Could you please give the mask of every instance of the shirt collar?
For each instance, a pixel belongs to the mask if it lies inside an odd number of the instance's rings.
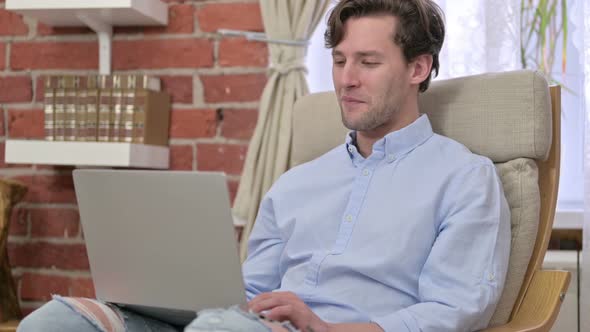
[[[381,158],[387,158],[390,163],[396,159],[409,152],[424,142],[433,135],[431,124],[426,114],[422,114],[419,118],[409,125],[401,129],[391,132],[373,144],[372,156],[374,155]],[[356,146],[356,131],[350,131],[346,137],[346,147],[351,158],[354,163],[360,162],[365,159],[360,155]]]

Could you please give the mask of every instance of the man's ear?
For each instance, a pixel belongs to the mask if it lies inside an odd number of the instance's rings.
[[[428,54],[422,54],[413,59],[410,64],[412,69],[410,80],[411,83],[418,85],[427,79],[431,72],[432,65],[433,61],[432,55]]]

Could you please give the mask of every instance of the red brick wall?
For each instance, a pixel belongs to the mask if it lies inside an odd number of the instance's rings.
[[[165,27],[115,27],[112,64],[114,73],[147,73],[161,78],[164,90],[170,93],[173,101],[170,130],[171,170],[220,170],[229,173],[229,190],[235,194],[249,140],[255,126],[259,96],[266,81],[267,49],[265,44],[247,41],[241,38],[224,38],[214,32],[220,28],[263,31],[258,2],[254,0],[197,1],[165,0],[169,7],[169,24]],[[0,1],[0,177],[19,179],[28,185],[29,191],[22,203],[17,206],[11,224],[8,250],[23,309],[28,312],[44,303],[52,293],[77,296],[90,296],[94,294],[72,181],[70,166],[58,167],[42,165],[7,165],[4,161],[4,141],[11,138],[39,139],[43,137],[42,78],[49,74],[96,74],[98,70],[98,48],[96,36],[86,28],[52,28],[4,9],[4,1]]]

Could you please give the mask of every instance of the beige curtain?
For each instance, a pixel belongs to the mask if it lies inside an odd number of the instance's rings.
[[[247,240],[254,224],[260,202],[263,196],[278,177],[286,171],[290,154],[291,127],[293,104],[299,97],[308,93],[308,89],[305,77],[304,59],[307,46],[296,46],[270,42],[269,46],[271,71],[269,78],[261,97],[258,122],[249,146],[244,168],[233,208],[233,213],[236,223],[244,225],[240,250],[242,261],[247,257]],[[329,0],[259,0],[267,38],[271,40],[308,40],[322,17],[328,5]]]

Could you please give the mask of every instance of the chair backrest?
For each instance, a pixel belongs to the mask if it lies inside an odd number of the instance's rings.
[[[522,70],[502,73],[485,74],[432,82],[430,89],[419,97],[420,111],[428,115],[435,132],[453,139],[463,144],[475,153],[489,157],[496,164],[511,211],[512,235],[510,262],[505,288],[489,326],[505,324],[518,310],[535,271],[540,269],[550,236],[555,209],[559,176],[560,112],[560,94],[558,86],[550,88],[542,75],[532,71]],[[290,167],[306,162],[315,158],[344,142],[347,131],[342,124],[338,105],[333,91],[305,96],[297,101],[294,109]]]

